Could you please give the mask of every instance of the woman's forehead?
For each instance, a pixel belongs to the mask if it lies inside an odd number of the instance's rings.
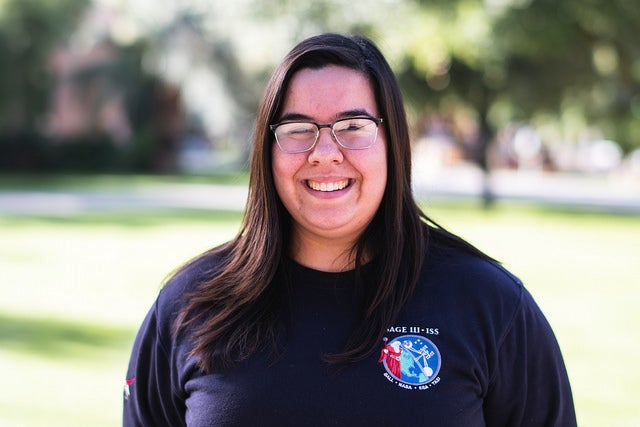
[[[296,72],[292,77],[284,96],[284,102],[280,116],[291,115],[308,116],[309,119],[314,119],[316,115],[322,115],[326,119],[334,119],[347,116],[352,116],[354,111],[364,114],[377,116],[378,110],[371,81],[368,77],[359,71],[343,66],[330,65],[320,68],[304,68]]]

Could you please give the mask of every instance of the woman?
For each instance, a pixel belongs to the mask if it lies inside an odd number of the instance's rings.
[[[124,424],[161,426],[326,425],[403,425],[409,423],[454,426],[572,426],[575,418],[570,387],[560,351],[547,321],[519,280],[474,247],[430,221],[415,204],[410,187],[410,143],[401,93],[390,67],[375,45],[365,38],[325,34],[304,40],[284,58],[269,82],[258,113],[247,208],[240,231],[233,241],[203,254],[180,269],[166,284],[136,337],[128,372],[124,406]]]

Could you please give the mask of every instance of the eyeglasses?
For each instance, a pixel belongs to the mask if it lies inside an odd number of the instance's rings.
[[[363,116],[340,119],[328,124],[320,124],[308,121],[285,122],[269,125],[273,132],[280,150],[286,153],[300,153],[312,150],[318,140],[321,128],[329,128],[333,137],[338,144],[345,149],[360,150],[370,148],[375,142],[377,138],[378,125],[383,122],[382,118]]]

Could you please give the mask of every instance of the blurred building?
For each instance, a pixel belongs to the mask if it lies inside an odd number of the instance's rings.
[[[56,141],[63,141],[91,135],[105,135],[117,145],[125,145],[131,141],[132,127],[127,112],[125,91],[117,82],[117,71],[120,52],[113,43],[103,42],[86,51],[61,47],[51,54],[50,67],[56,82],[51,95],[51,101],[45,127],[46,133]]]

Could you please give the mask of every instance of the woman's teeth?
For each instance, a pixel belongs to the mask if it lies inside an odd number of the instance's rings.
[[[307,182],[309,187],[317,191],[328,192],[341,190],[348,186],[350,180],[341,180],[343,181],[331,182],[317,182],[309,181]]]

